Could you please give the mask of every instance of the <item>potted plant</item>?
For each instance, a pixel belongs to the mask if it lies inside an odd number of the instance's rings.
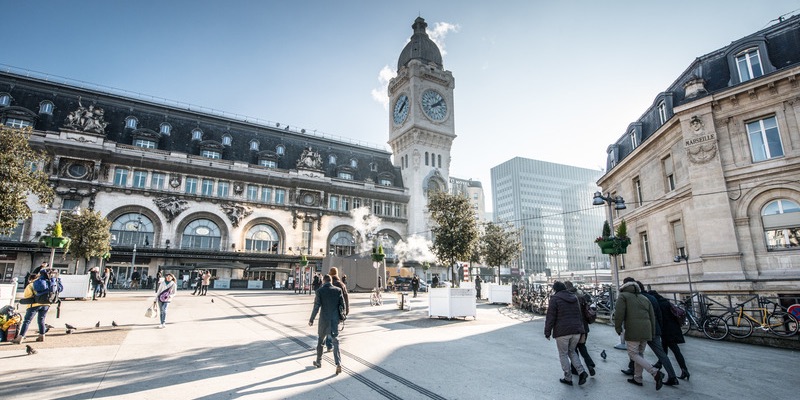
[[[627,234],[627,227],[626,222],[623,218],[616,230],[616,235],[614,239],[615,245],[616,254],[626,254],[627,247],[630,245],[631,241]]]
[[[308,265],[308,261],[306,255],[302,254],[300,258],[300,264],[302,267],[306,267]]]
[[[613,254],[615,243],[611,235],[611,230],[608,221],[604,221],[602,232],[601,236],[597,237],[595,241],[601,249],[603,254]]]
[[[44,235],[40,238],[40,242],[44,245],[49,248],[63,248],[68,247],[71,241],[70,238],[63,237],[63,229],[60,221],[53,226],[52,231],[53,235]]]
[[[384,250],[381,244],[377,248],[373,248],[372,255],[372,260],[375,262],[381,262],[384,260],[385,256]]]

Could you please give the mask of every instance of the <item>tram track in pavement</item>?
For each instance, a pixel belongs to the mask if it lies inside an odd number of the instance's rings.
[[[294,326],[285,324],[272,318],[268,315],[257,310],[252,306],[228,296],[220,296],[216,298],[222,300],[245,316],[253,317],[253,322],[268,329],[293,342],[302,348],[311,351],[317,348],[309,344],[309,341],[316,341],[318,337],[310,335]],[[427,398],[437,400],[446,400],[446,398],[430,390],[420,386],[403,377],[370,362],[348,351],[340,350],[340,354],[347,357],[371,370],[395,381],[402,386],[412,390]],[[372,389],[385,398],[395,400],[402,400],[403,398],[385,388],[380,384],[352,369],[342,366],[342,371],[358,381]],[[331,364],[335,363],[332,356],[324,355],[324,360]],[[286,331],[297,333],[294,335]],[[250,313],[244,312],[246,308]]]

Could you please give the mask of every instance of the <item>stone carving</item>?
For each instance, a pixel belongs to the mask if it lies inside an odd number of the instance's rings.
[[[162,196],[153,199],[154,202],[167,219],[167,223],[173,221],[177,216],[188,208],[188,202],[173,196]]]
[[[87,108],[82,105],[80,97],[78,99],[78,109],[70,113],[65,120],[65,126],[79,131],[96,133],[101,134],[105,134],[104,130],[108,123],[104,121],[104,109],[91,105]]]
[[[717,155],[717,141],[715,132],[707,133],[702,118],[693,115],[689,123],[692,135],[690,139],[685,139],[684,143],[688,158],[693,164],[703,164],[712,160]]]
[[[243,192],[244,188],[244,184],[241,182],[235,182],[233,186],[234,193],[237,195],[241,195]]]
[[[181,176],[179,175],[174,174],[170,176],[170,180],[169,183],[172,188],[176,188],[180,187],[182,180]]]
[[[252,210],[248,207],[228,202],[230,203],[226,203],[220,204],[220,207],[225,213],[228,217],[233,227],[238,227],[240,221],[244,218],[252,214]]]
[[[322,165],[322,160],[320,154],[317,152],[313,151],[311,147],[306,147],[302,154],[297,162],[297,167],[300,168],[317,169],[321,169]]]

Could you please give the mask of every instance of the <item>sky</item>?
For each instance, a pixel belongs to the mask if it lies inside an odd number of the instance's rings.
[[[396,72],[398,56],[412,34],[411,24],[419,15],[427,20],[429,33],[442,49],[444,67],[455,76],[453,112],[457,135],[451,151],[450,176],[481,181],[487,198],[487,211],[492,212],[490,169],[517,156],[599,170],[605,167],[606,150],[694,60],[774,23],[779,16],[800,13],[800,0],[588,1],[361,0],[223,1],[118,0],[114,1],[0,0],[3,17],[0,68],[11,67],[270,121],[388,149],[390,118],[386,85]]]

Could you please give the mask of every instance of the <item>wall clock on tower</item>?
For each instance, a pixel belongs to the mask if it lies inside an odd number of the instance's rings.
[[[409,98],[404,94],[396,99],[393,111],[393,120],[396,125],[402,124],[405,120],[408,114],[409,110]]]
[[[427,116],[433,120],[438,121],[444,120],[447,114],[447,106],[445,101],[441,94],[433,90],[426,90],[422,95],[421,102],[423,110]]]

